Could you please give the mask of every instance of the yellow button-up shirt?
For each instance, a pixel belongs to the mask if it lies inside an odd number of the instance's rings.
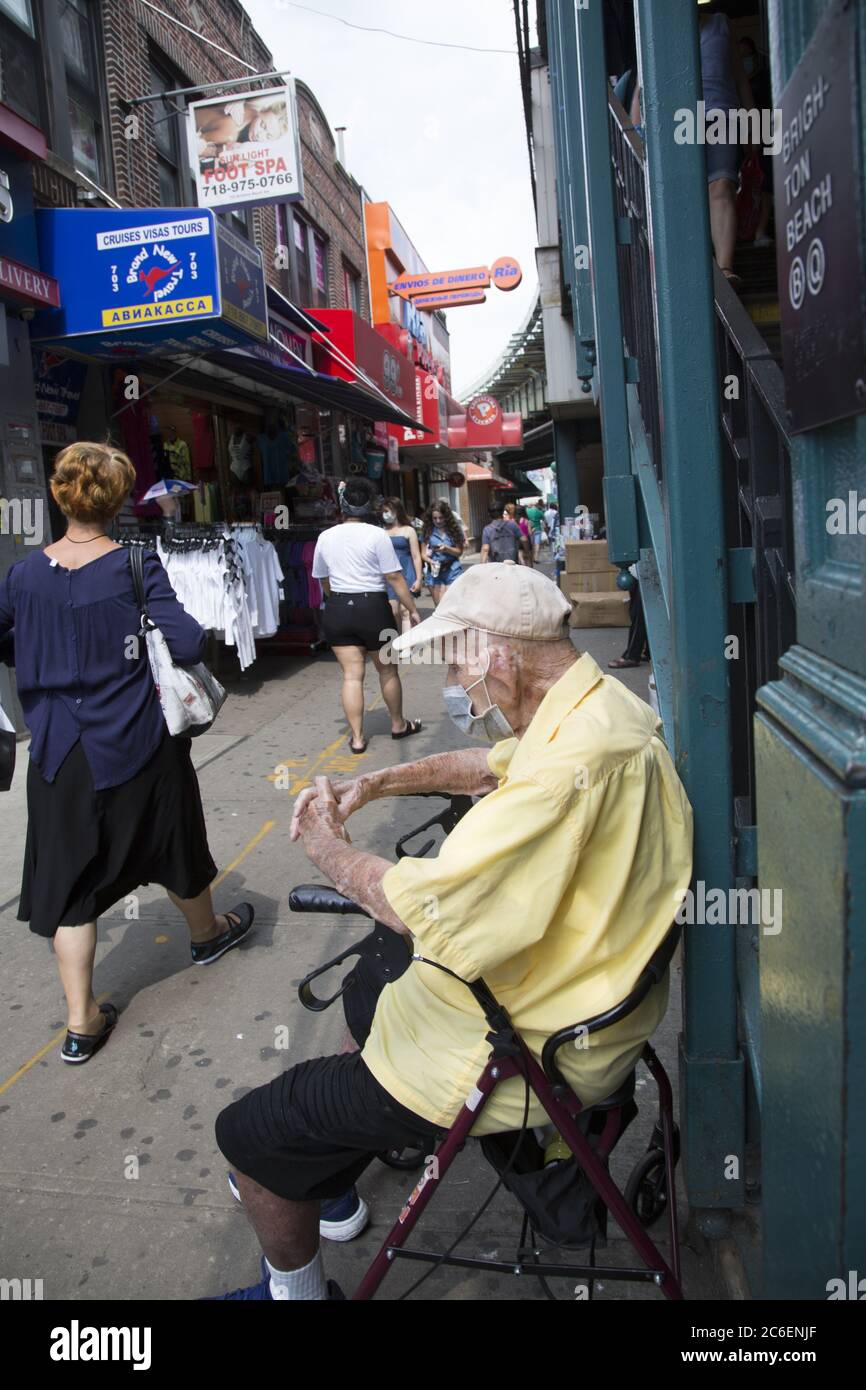
[[[672,925],[677,905],[691,878],[692,819],[690,806],[663,741],[661,723],[651,709],[585,654],[550,688],[523,736],[495,744],[488,761],[499,787],[479,801],[448,836],[435,859],[405,858],[387,872],[382,884],[387,900],[415,937],[415,950],[472,982],[482,976],[537,1058],[551,1033],[600,1013],[624,999]],[[490,1053],[485,1019],[465,985],[431,965],[413,962],[403,976],[382,991],[363,1057],[373,1075],[397,1101],[432,1122],[448,1127],[472,1089]],[[616,1025],[561,1048],[557,1064],[584,1104],[603,1099],[621,1085],[665,1011],[668,991],[667,976],[633,1013]],[[526,1089],[520,1077],[499,1084],[472,1131],[477,1135],[521,1127]],[[532,1098],[528,1123],[545,1123],[546,1115]]]

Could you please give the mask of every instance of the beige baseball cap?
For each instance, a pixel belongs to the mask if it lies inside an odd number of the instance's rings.
[[[392,649],[398,654],[438,639],[471,629],[505,637],[542,641],[558,640],[565,635],[564,624],[571,611],[571,605],[555,583],[535,569],[511,563],[478,563],[468,568],[450,587],[438,607],[432,615],[392,642]]]

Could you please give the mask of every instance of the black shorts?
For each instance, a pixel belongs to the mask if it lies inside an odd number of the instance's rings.
[[[216,1121],[217,1144],[231,1167],[278,1196],[297,1201],[336,1198],[350,1189],[379,1151],[419,1146],[431,1153],[443,1131],[398,1103],[375,1079],[358,1052],[304,1061],[222,1110]],[[385,979],[374,951],[362,957],[343,996],[347,1020],[357,1043],[365,1041]]]
[[[392,610],[384,589],[383,591],[351,593],[331,593],[326,599],[323,611],[322,628],[324,638],[331,647],[346,646],[362,647],[369,651],[380,651],[396,632]]]

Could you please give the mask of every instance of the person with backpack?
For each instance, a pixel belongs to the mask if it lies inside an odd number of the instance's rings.
[[[504,516],[500,507],[490,507],[490,520],[482,534],[481,563],[522,562],[522,553],[524,549],[524,538],[516,522]]]

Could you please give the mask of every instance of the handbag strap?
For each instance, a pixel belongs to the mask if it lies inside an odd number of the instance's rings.
[[[130,565],[138,609],[142,620],[142,632],[153,626],[147,610],[144,588],[143,557],[142,547],[134,545],[129,550]]]

